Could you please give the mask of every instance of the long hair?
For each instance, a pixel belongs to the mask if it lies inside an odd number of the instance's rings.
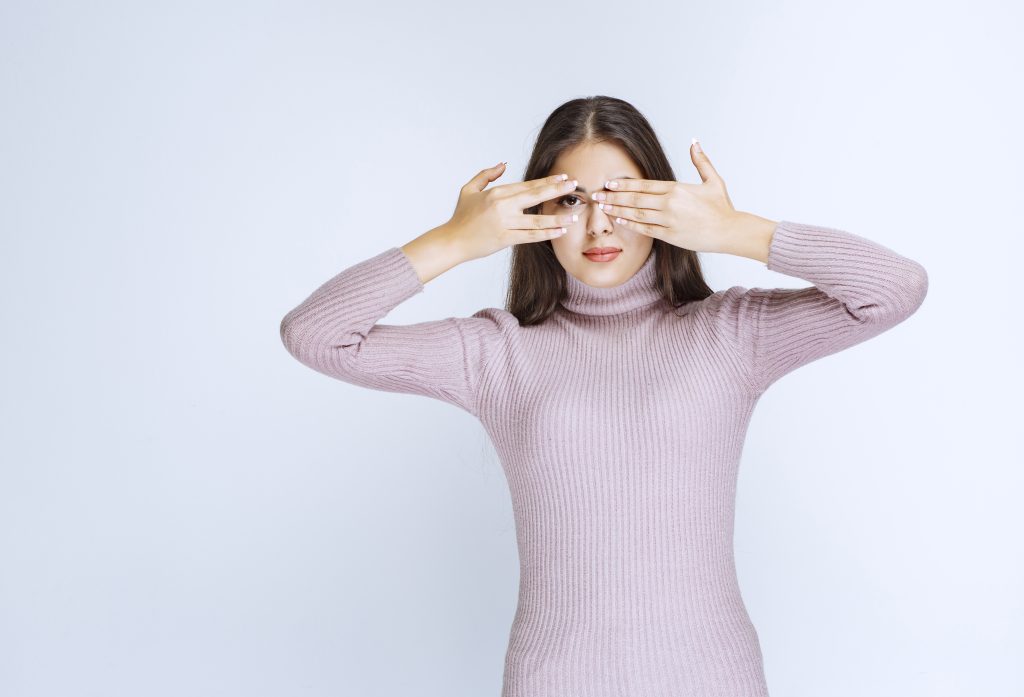
[[[614,142],[624,148],[646,179],[675,180],[674,174],[662,147],[648,121],[635,107],[623,100],[607,96],[592,96],[566,101],[550,114],[541,128],[522,179],[526,181],[549,176],[557,158],[563,151],[584,143]],[[557,307],[565,292],[565,270],[556,257],[550,240],[513,245],[505,310],[517,317],[522,327],[543,322]],[[704,279],[698,254],[654,238],[653,246],[656,257],[657,283],[667,301],[676,308],[688,301],[703,299],[714,293]],[[540,214],[542,203],[524,210],[525,214]]]

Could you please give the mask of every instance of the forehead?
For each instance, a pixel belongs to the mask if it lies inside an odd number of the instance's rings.
[[[560,153],[554,163],[551,174],[565,172],[582,183],[601,184],[607,179],[628,177],[641,178],[642,174],[636,164],[621,145],[613,142],[579,144]]]

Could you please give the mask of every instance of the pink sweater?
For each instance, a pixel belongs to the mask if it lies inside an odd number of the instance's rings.
[[[560,308],[541,325],[521,328],[512,314],[490,306],[471,315],[403,325],[377,323],[393,308],[424,288],[407,256],[396,246],[340,271],[284,317],[279,330],[288,352],[310,368],[343,381],[372,389],[417,394],[448,402],[479,418],[497,450],[510,488],[520,559],[519,597],[504,664],[503,697],[763,697],[768,694],[759,639],[742,599],[734,564],[733,533],[737,473],[749,420],[761,393],[787,372],[880,334],[913,314],[926,295],[929,280],[922,265],[874,242],[837,229],[781,221],[773,234],[766,268],[813,283],[801,289],[728,288],[674,310],[655,289],[654,251],[636,275],[615,288],[591,288],[567,273],[568,293]]]

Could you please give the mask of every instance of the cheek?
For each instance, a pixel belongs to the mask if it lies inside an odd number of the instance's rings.
[[[549,240],[553,249],[560,260],[565,260],[572,256],[572,246],[566,238],[570,236],[571,232]]]
[[[648,251],[653,244],[653,239],[649,235],[645,235],[639,232],[634,231],[625,226],[615,224],[615,229],[620,233],[624,240],[628,240],[631,245]]]
[[[572,233],[570,232],[564,235],[551,239],[550,242],[556,257],[563,268],[576,271],[581,271],[584,267],[586,260],[582,259],[580,254],[581,244],[580,240],[571,240]]]

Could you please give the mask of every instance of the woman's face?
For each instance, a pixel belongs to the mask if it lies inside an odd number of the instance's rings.
[[[605,182],[612,179],[643,178],[642,174],[620,145],[607,142],[582,144],[564,152],[557,158],[549,175],[564,173],[578,182],[576,191],[542,203],[541,213],[550,215],[576,213],[579,217],[578,221],[567,225],[567,233],[551,240],[556,257],[564,268],[578,280],[595,287],[613,287],[625,282],[640,268],[648,256],[653,244],[653,238],[633,231],[618,223],[598,207],[599,201],[592,200],[591,193],[605,190]],[[587,251],[595,248],[614,248],[622,251],[608,260],[586,255]]]

